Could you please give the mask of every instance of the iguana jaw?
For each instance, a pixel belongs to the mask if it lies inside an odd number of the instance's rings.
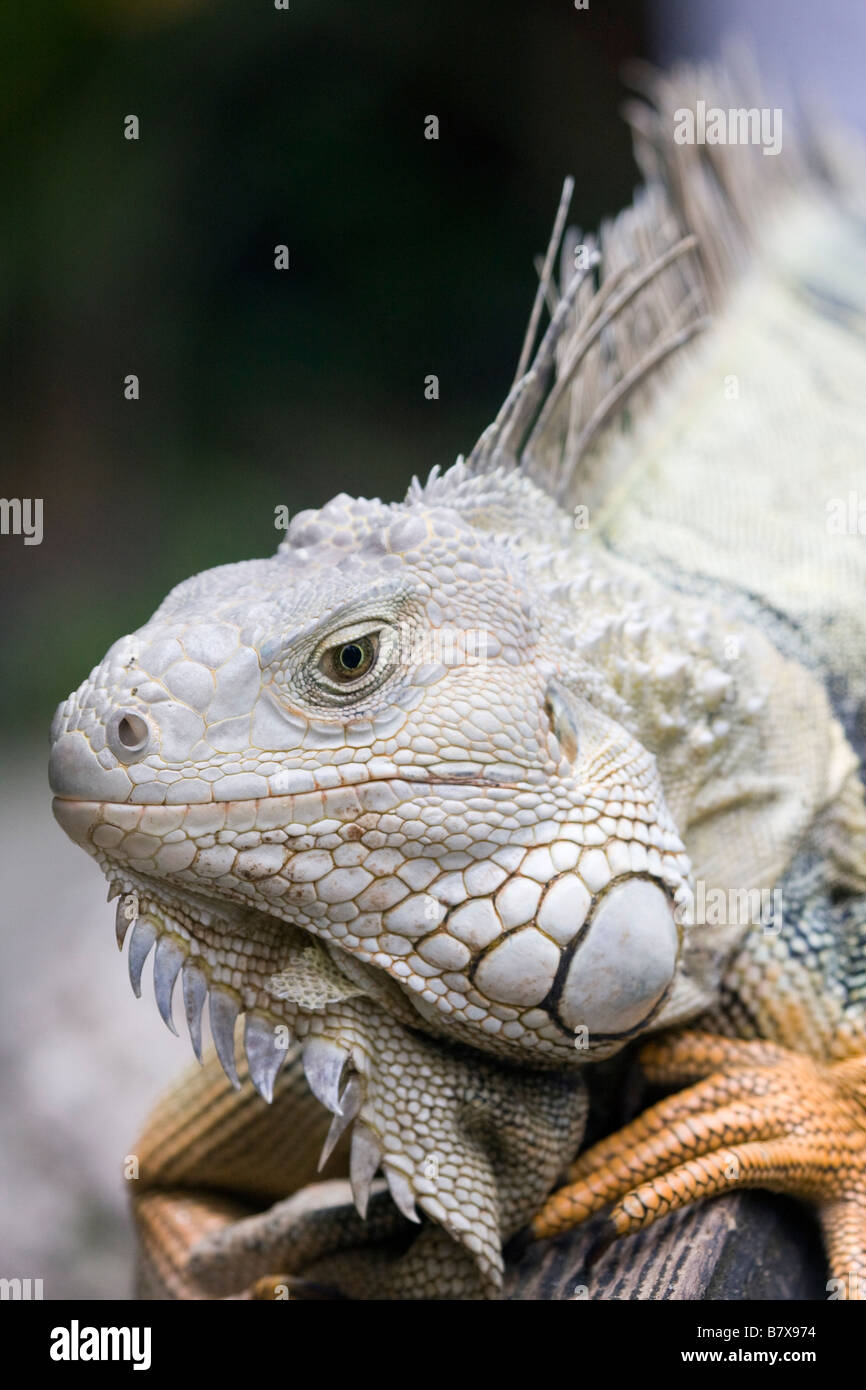
[[[136,904],[142,919],[130,947],[130,970],[137,991],[143,960],[156,941],[156,998],[168,1022],[172,986],[181,968],[195,1042],[205,987],[217,988],[218,1012],[233,1020],[241,1008],[271,1019],[284,1016],[271,979],[286,969],[286,953],[300,937],[324,941],[345,975],[386,998],[391,1011],[416,1026],[531,1065],[578,1065],[615,1051],[661,1007],[676,970],[682,935],[671,906],[685,906],[687,863],[671,838],[666,855],[639,841],[600,853],[598,826],[605,802],[588,787],[580,819],[550,824],[543,843],[489,844],[484,856],[434,855],[438,848],[405,838],[400,852],[387,846],[387,827],[419,813],[417,783],[381,784],[376,793],[381,810],[353,820],[341,802],[342,824],[336,825],[337,792],[320,794],[319,820],[306,827],[298,823],[300,797],[188,807],[152,807],[55,799],[55,814],[66,832],[98,860],[115,891],[138,896],[118,907],[120,927]],[[215,839],[231,862],[216,882],[204,876]],[[541,963],[520,956],[523,942],[546,953]],[[459,791],[453,785],[431,792],[431,807]],[[265,827],[277,823],[294,829],[273,839]],[[452,994],[463,1009],[448,1008]],[[172,856],[181,850],[185,869]]]
[[[558,1152],[577,1142],[584,1111],[579,1079],[565,1083],[553,1072],[549,1083],[530,1068],[523,1077],[468,1049],[443,1048],[390,978],[270,914],[141,874],[91,843],[89,847],[109,880],[109,900],[115,900],[118,943],[129,939],[130,975],[138,995],[143,963],[154,946],[154,988],[161,1015],[171,1025],[171,999],[178,975],[182,976],[184,1006],[195,1051],[200,1049],[202,1011],[207,997],[214,1044],[227,1076],[237,1086],[236,1023],[242,1012],[249,1076],[264,1099],[269,1102],[289,1044],[298,1042],[310,1090],[334,1117],[319,1160],[322,1167],[343,1135],[349,1135],[351,1185],[359,1212],[364,1217],[375,1175],[381,1168],[394,1202],[408,1220],[418,1222],[418,1209],[468,1249],[487,1292],[495,1292],[502,1279],[501,1240],[526,1220],[526,1211],[496,1196],[500,1143],[471,1126],[492,1127],[510,1107],[535,1104],[539,1152],[531,1155],[536,1166],[554,1165],[541,1183],[546,1188],[553,1178]],[[86,813],[102,815],[106,807],[57,800],[55,810],[61,823],[75,821],[79,840]],[[410,1102],[420,1084],[435,1088],[432,1113],[427,1120]],[[469,1197],[479,1213],[471,1223],[462,1212]],[[478,1084],[485,1077],[486,1099],[479,1109]],[[465,1185],[454,1188],[455,1172]],[[92,817],[91,825],[109,823]]]

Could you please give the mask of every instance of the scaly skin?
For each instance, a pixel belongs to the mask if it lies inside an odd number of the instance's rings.
[[[543,1235],[615,1202],[611,1229],[624,1234],[693,1197],[758,1182],[819,1200],[834,1268],[855,1297],[864,1260],[863,1069],[866,1050],[866,813],[858,763],[828,692],[848,680],[839,714],[854,719],[866,662],[844,562],[830,575],[825,608],[849,621],[847,645],[827,673],[826,632],[806,633],[799,561],[787,579],[765,574],[761,537],[745,546],[730,574],[675,570],[669,549],[682,483],[667,467],[705,417],[719,365],[695,357],[686,399],[701,402],[697,427],[673,396],[624,473],[616,440],[600,456],[610,498],[597,526],[582,534],[548,493],[564,494],[561,478],[512,446],[569,353],[553,351],[580,299],[575,281],[523,381],[471,457],[394,505],[339,496],[318,512],[296,515],[276,557],[222,567],[178,585],[143,629],[121,639],[54,717],[51,765],[57,819],[106,873],[135,988],[153,945],[156,1000],[169,1027],[177,975],[196,1052],[206,997],[219,1061],[238,1093],[218,1081],[214,1059],[159,1107],[143,1136],[139,1222],[144,1297],[301,1296],[332,1289],[358,1297],[494,1296],[502,1285],[502,1242],[532,1220]],[[700,1082],[577,1162],[570,1186],[543,1204],[580,1145],[586,1108],[583,1069],[649,1032],[695,1020],[728,1040],[689,1033],[649,1055],[660,1080]],[[713,918],[705,902],[782,885],[786,923],[762,922],[759,910]],[[786,376],[774,290],[754,299],[773,372]],[[746,534],[753,505],[734,461],[726,524]],[[671,287],[696,239],[684,236],[644,278]],[[614,301],[609,288],[583,308],[574,341],[589,340]],[[321,1143],[350,1182],[358,1216],[341,1181],[309,1187]],[[842,384],[866,378],[862,351],[839,339]],[[635,541],[634,498],[660,510],[655,530]],[[717,330],[723,346],[746,312],[738,308]],[[243,1014],[246,1062],[236,1057],[235,1023]],[[698,533],[709,524],[697,498],[691,518]]]
[[[866,1059],[856,1057],[827,1066],[774,1045],[687,1032],[650,1045],[642,1052],[641,1062],[650,1081],[679,1086],[701,1077],[700,1082],[659,1103],[614,1137],[588,1150],[570,1169],[569,1184],[551,1197],[532,1222],[536,1237],[556,1235],[613,1204],[607,1220],[611,1239],[642,1230],[663,1216],[698,1199],[738,1188],[767,1188],[814,1201],[818,1206],[832,1264],[850,1297],[862,1298],[866,1282]]]

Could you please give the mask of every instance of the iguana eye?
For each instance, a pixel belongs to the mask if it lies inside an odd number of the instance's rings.
[[[368,673],[375,662],[378,651],[378,634],[374,633],[346,642],[340,643],[325,651],[320,660],[320,668],[325,676],[338,682],[345,683],[358,680]]]

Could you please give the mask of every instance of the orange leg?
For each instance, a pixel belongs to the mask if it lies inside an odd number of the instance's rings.
[[[687,1031],[649,1044],[640,1055],[643,1067],[651,1082],[670,1085],[696,1083],[657,1104],[621,1131],[591,1148],[572,1165],[568,1184],[550,1196],[531,1224],[535,1237],[556,1235],[609,1206],[608,1233],[610,1239],[646,1228],[661,1217],[692,1202],[739,1187],[766,1188],[814,1201],[819,1208],[837,1297],[866,1299],[866,1056],[826,1065],[770,1043],[741,1041]]]

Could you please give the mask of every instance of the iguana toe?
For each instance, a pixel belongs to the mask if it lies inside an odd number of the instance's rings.
[[[816,1202],[825,1234],[836,1297],[866,1298],[866,1060],[859,1056],[829,1066],[765,1042],[746,1042],[689,1032],[651,1043],[640,1055],[648,1079],[665,1085],[702,1078],[687,1089],[658,1103],[621,1131],[588,1150],[570,1169],[568,1184],[551,1195],[531,1224],[536,1237],[556,1235],[608,1207],[607,1237],[612,1239],[644,1229],[660,1218],[695,1201],[737,1188],[764,1188]]]

